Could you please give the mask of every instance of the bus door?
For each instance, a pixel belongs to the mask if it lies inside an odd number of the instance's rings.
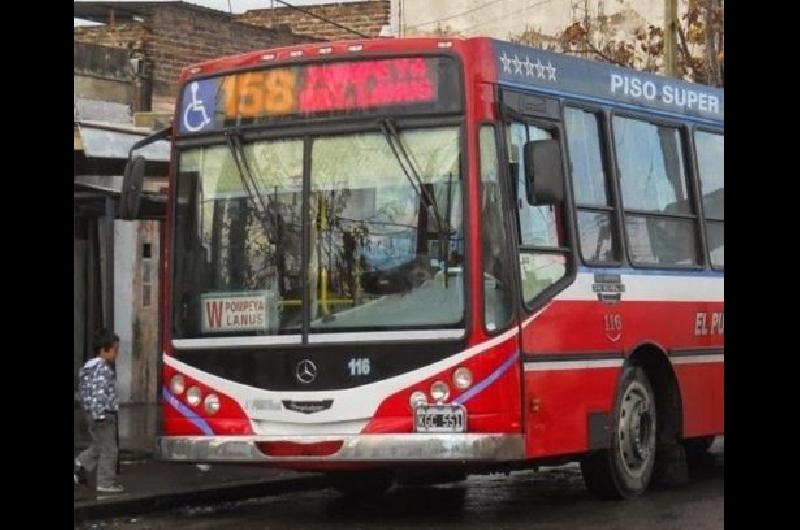
[[[574,239],[568,215],[564,157],[565,150],[559,103],[555,100],[505,91],[503,95],[505,149],[508,163],[508,186],[511,202],[512,225],[516,231],[517,255],[517,276],[520,294],[519,315],[521,357],[525,367],[523,389],[526,416],[531,413],[532,378],[528,376],[529,368],[535,366],[536,358],[552,353],[552,338],[561,331],[555,327],[558,321],[534,316],[545,308],[555,295],[571,282],[576,274],[571,243]],[[531,179],[532,169],[538,173]]]

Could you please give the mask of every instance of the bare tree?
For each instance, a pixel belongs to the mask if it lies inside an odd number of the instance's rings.
[[[679,30],[681,49],[681,63],[686,74],[695,81],[719,87],[724,86],[724,4],[722,0],[689,0],[688,9],[681,19],[686,23],[678,26]],[[703,48],[697,53],[692,52],[692,48]]]
[[[602,46],[595,45],[589,37],[589,32],[581,21],[571,23],[557,38],[545,36],[529,27],[519,35],[509,35],[509,41],[539,47],[549,42],[548,48],[557,51],[589,57],[619,65],[654,72],[660,72],[664,66],[664,28],[659,26],[642,27],[636,32],[634,41],[608,40]],[[688,0],[688,7],[676,25],[679,38],[678,68],[682,77],[688,80],[720,87],[724,86],[724,0]]]

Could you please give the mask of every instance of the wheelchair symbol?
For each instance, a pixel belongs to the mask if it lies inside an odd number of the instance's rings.
[[[199,82],[193,82],[190,86],[192,93],[192,97],[184,112],[183,119],[185,129],[190,132],[196,132],[201,130],[211,123],[211,119],[208,117],[204,103],[198,99],[197,94],[199,87]],[[189,120],[193,115],[193,120]]]

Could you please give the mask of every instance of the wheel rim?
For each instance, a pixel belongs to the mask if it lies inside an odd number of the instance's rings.
[[[647,389],[641,383],[634,381],[627,388],[622,398],[617,434],[619,441],[620,460],[625,470],[630,476],[640,478],[649,467],[654,457],[655,441],[655,412],[652,399]]]

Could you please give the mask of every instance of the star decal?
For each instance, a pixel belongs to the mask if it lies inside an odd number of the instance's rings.
[[[556,68],[552,65],[550,61],[548,61],[548,65],[544,68],[546,69],[548,74],[548,78],[546,79],[556,81]]]
[[[545,77],[544,72],[544,68],[545,68],[541,63],[539,59],[537,58],[535,65],[537,72],[538,78],[544,79]]]
[[[505,52],[503,52],[502,57],[498,58],[503,64],[503,71],[509,73],[511,72],[509,64],[511,63],[511,59],[507,56]]]
[[[524,55],[524,60],[520,60],[519,55],[515,54],[510,58],[505,50],[498,58],[502,65],[504,74],[505,73],[536,79],[541,79],[549,81],[557,81],[556,73],[558,68],[551,63],[553,62],[549,60],[544,65],[538,57],[532,62],[529,55]]]
[[[516,54],[515,53],[513,61],[511,61],[514,66],[514,73],[517,74],[521,74],[522,72],[522,60],[521,62]]]
[[[533,77],[535,75],[534,72],[535,63],[530,62],[530,61],[528,56],[526,56],[524,64],[525,68],[525,75]]]

